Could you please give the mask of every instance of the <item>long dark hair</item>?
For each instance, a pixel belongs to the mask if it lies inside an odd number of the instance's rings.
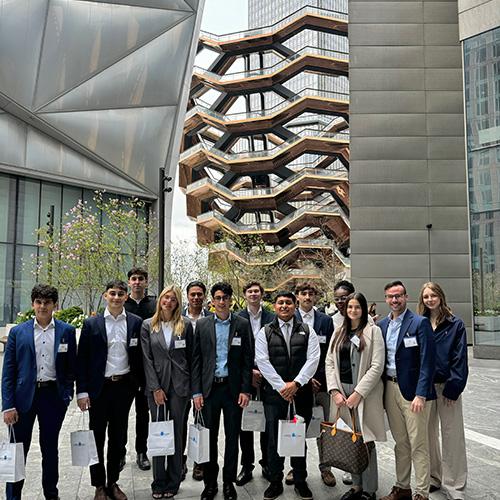
[[[359,325],[356,334],[359,338],[360,342],[358,350],[361,352],[365,348],[366,344],[363,334],[364,329],[368,323],[368,305],[365,296],[359,292],[355,292],[348,296],[346,302],[346,311],[351,300],[357,300],[360,305],[362,312]],[[341,327],[336,332],[334,340],[332,344],[332,353],[335,349],[339,349],[342,344],[348,340],[348,336],[352,328],[352,323],[346,312],[343,323]]]

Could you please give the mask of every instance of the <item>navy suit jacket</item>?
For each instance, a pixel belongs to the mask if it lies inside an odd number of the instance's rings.
[[[76,384],[77,394],[88,393],[91,400],[97,398],[101,392],[104,381],[108,350],[108,343],[104,315],[100,314],[84,321],[78,346],[77,365],[77,375]],[[143,320],[138,316],[126,312],[127,330],[127,349],[129,361],[131,382],[134,390],[145,385],[140,334]]]
[[[27,412],[31,408],[35,391],[37,370],[34,337],[34,320],[32,319],[16,326],[10,331],[4,355],[2,379],[2,411],[15,408],[20,413]],[[76,362],[76,348],[75,327],[55,319],[54,353],[56,368],[56,380],[59,395],[67,406],[72,399],[74,387]],[[59,352],[60,344],[68,344],[64,352]]]
[[[261,320],[260,325],[261,328],[270,323],[274,320],[275,314],[268,311],[266,309],[262,308]],[[250,324],[250,330],[253,334],[250,319],[250,317],[247,308],[244,308],[237,314],[247,320]],[[251,338],[251,342],[253,354],[255,359],[255,338],[252,333]]]
[[[397,342],[395,359],[398,385],[403,396],[407,401],[412,401],[416,395],[424,397],[428,400],[436,399],[436,395],[433,381],[434,377],[436,352],[435,351],[434,337],[430,322],[427,318],[418,315],[407,309],[402,322]],[[385,317],[379,323],[385,342],[390,318]],[[416,339],[417,345],[413,347],[405,347],[404,341],[405,337]]]
[[[317,370],[313,378],[317,380],[321,383],[320,392],[327,392],[325,369],[325,361],[327,352],[334,329],[332,318],[326,314],[314,309],[314,322],[313,329],[319,337],[326,337],[326,342],[320,342],[320,359]],[[300,312],[297,308],[295,315],[298,321],[303,322]]]

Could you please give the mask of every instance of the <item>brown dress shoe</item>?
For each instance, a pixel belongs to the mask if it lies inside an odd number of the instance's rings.
[[[108,487],[108,495],[114,500],[127,500],[127,496],[125,494],[119,487],[116,482],[115,483]]]
[[[99,486],[101,487],[96,487],[95,490],[94,500],[107,500],[107,495],[103,486]]]
[[[380,500],[412,500],[412,494],[411,489],[403,489],[399,487],[395,486],[393,486],[391,492],[386,496],[380,498]]]
[[[334,487],[336,484],[336,479],[333,473],[329,470],[322,470],[321,473],[321,477],[324,484],[330,487]]]
[[[424,496],[420,494],[416,494],[413,496],[413,500],[429,500],[429,498],[428,497],[424,497]]]

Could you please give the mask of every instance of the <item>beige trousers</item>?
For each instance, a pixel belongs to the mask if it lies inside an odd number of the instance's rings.
[[[429,424],[429,438],[431,473],[431,484],[442,488],[450,499],[465,499],[464,492],[467,480],[467,464],[461,395],[452,407],[444,404],[442,395],[444,384],[435,384],[438,399],[432,402]],[[441,447],[439,441],[439,427],[441,427]]]
[[[414,492],[428,499],[430,483],[430,467],[428,425],[432,402],[426,402],[424,409],[421,413],[413,413],[410,408],[411,402],[404,399],[396,382],[387,381],[385,389],[385,406],[391,432],[395,442],[396,486],[409,490],[411,482],[411,469],[413,463],[416,481]]]

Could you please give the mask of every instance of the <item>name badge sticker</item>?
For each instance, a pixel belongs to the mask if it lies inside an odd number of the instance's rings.
[[[357,348],[359,348],[360,344],[360,340],[358,336],[356,335],[355,335],[351,337],[351,343]]]
[[[64,353],[68,352],[68,344],[66,343],[60,343],[58,347],[58,353]]]
[[[296,332],[300,335],[304,335],[305,337],[305,332],[303,331],[298,330],[300,331]]]
[[[132,338],[131,337],[129,346],[132,347],[139,345],[138,344],[138,339],[136,338]]]
[[[234,346],[241,346],[241,337],[235,337],[237,336],[233,337],[231,345]]]
[[[318,335],[318,339],[320,344],[326,344],[326,336],[322,335]]]
[[[185,348],[186,346],[186,340],[184,339],[177,339],[179,340],[175,340],[174,344],[174,348],[176,349]]]
[[[417,340],[415,336],[410,336],[412,337],[404,337],[404,344],[406,348],[415,347],[419,346]]]

